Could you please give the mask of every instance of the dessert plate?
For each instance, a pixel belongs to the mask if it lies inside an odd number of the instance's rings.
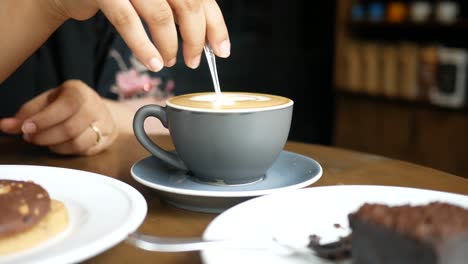
[[[30,180],[43,186],[49,193],[52,199],[59,200],[64,203],[68,211],[70,223],[67,229],[57,236],[36,247],[10,255],[0,256],[0,263],[77,263],[96,255],[108,249],[122,241],[139,227],[146,215],[147,209],[146,201],[138,191],[125,183],[103,175],[77,170],[53,167],[20,165],[0,165],[0,179]]]
[[[150,156],[139,161],[134,164],[131,169],[131,174],[135,180],[145,185],[158,191],[163,200],[177,207],[198,212],[217,213],[221,212],[234,205],[255,197],[276,192],[302,188],[310,185],[318,180],[322,174],[322,169],[319,163],[308,157],[291,152],[286,151],[282,151],[272,167],[268,170],[264,179],[254,183],[244,185],[228,186],[211,185],[199,182],[182,170],[175,169],[155,157]]]
[[[413,188],[376,186],[330,186],[326,187],[314,187],[255,198],[230,208],[214,219],[205,230],[203,237],[207,239],[234,239],[238,238],[255,240],[263,238],[273,237],[288,244],[299,248],[307,246],[310,234],[321,237],[321,243],[336,241],[341,236],[347,236],[350,232],[347,219],[348,214],[354,211],[365,202],[378,202],[390,205],[411,204],[423,204],[433,201],[440,201],[447,202],[468,208],[468,196]],[[283,255],[267,250],[246,250],[217,248],[203,251],[201,255],[204,263],[209,264],[226,263],[224,264],[237,263],[303,264],[351,263],[351,261],[332,262],[314,256],[312,250],[310,255],[305,254],[293,255]]]

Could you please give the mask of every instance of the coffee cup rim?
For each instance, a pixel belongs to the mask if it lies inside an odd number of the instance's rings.
[[[245,113],[266,111],[277,110],[289,107],[293,105],[294,101],[289,98],[282,96],[271,94],[260,93],[242,92],[238,92],[223,92],[223,94],[249,94],[262,96],[270,96],[279,97],[287,99],[287,103],[271,106],[258,107],[254,108],[232,109],[219,108],[211,109],[206,109],[194,107],[177,105],[173,104],[170,100],[179,97],[177,96],[170,98],[166,101],[166,105],[172,108],[187,111],[209,113]],[[202,92],[200,93],[181,94],[180,96],[192,95],[197,96],[195,95],[215,94],[212,92]]]

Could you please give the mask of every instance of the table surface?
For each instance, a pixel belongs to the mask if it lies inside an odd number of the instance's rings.
[[[130,184],[141,192],[146,198],[148,205],[148,214],[139,231],[155,235],[172,236],[201,236],[207,226],[216,214],[197,213],[176,208],[161,202],[155,191],[138,183],[131,177],[130,168],[134,163],[142,158],[149,156],[148,152],[137,142],[133,135],[121,135],[112,147],[103,153],[90,157],[66,157],[53,154],[41,148],[27,144],[18,138],[0,138],[0,164],[21,164],[42,165],[64,167],[88,171],[110,176]],[[322,165],[324,172],[322,178],[311,186],[342,185],[380,185],[403,186],[468,194],[468,179],[418,165],[374,155],[325,146],[292,142],[288,142],[284,149],[310,157],[316,160]],[[158,253],[144,251],[122,243],[85,262],[92,263],[202,263],[198,252],[180,253]],[[174,149],[169,136],[155,136],[153,141],[167,149]]]

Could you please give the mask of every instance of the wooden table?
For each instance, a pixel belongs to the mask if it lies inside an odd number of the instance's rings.
[[[201,236],[208,224],[217,215],[192,212],[176,208],[160,202],[155,191],[140,184],[132,179],[130,173],[130,168],[134,162],[149,155],[140,145],[132,135],[121,135],[115,144],[107,151],[92,157],[65,157],[52,154],[45,150],[25,143],[17,138],[0,138],[0,164],[25,164],[54,166],[71,168],[94,172],[114,177],[131,185],[141,191],[147,200],[149,209],[147,216],[139,231],[151,234],[170,236]],[[372,155],[330,147],[293,142],[289,142],[286,147],[287,150],[302,154],[313,158],[321,164],[324,170],[322,178],[312,186],[362,184],[386,185],[416,187],[427,189],[446,191],[468,195],[468,180],[443,172],[409,163]],[[122,243],[115,247],[85,262],[88,263],[201,263],[199,253],[157,253],[140,250],[126,244]],[[168,149],[173,148],[170,138],[166,136],[154,137],[155,142]]]

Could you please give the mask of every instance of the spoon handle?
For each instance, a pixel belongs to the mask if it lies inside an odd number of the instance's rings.
[[[221,90],[220,88],[218,76],[216,64],[216,58],[213,51],[208,43],[204,46],[204,51],[206,56],[210,71],[215,91],[216,95],[216,99],[219,100],[221,99]]]
[[[311,241],[310,245],[302,246],[294,245],[281,241],[274,237],[268,238],[264,238],[220,240],[209,240],[199,237],[163,237],[143,234],[136,232],[131,234],[127,237],[126,242],[138,248],[150,251],[165,252],[174,252],[199,251],[217,247],[218,248],[240,249],[247,250],[268,250],[276,254],[284,256],[295,255],[304,255],[308,256],[313,255],[326,259],[345,259],[350,257],[351,244],[350,237],[326,244],[321,244],[317,241]]]
[[[163,252],[177,252],[194,251],[205,250],[214,247],[232,248],[253,249],[264,249],[268,247],[265,243],[261,243],[255,242],[249,243],[249,241],[223,240],[206,240],[200,237],[182,237],[178,238],[166,237],[161,237],[136,233],[132,233],[127,237],[126,242],[144,250]]]

